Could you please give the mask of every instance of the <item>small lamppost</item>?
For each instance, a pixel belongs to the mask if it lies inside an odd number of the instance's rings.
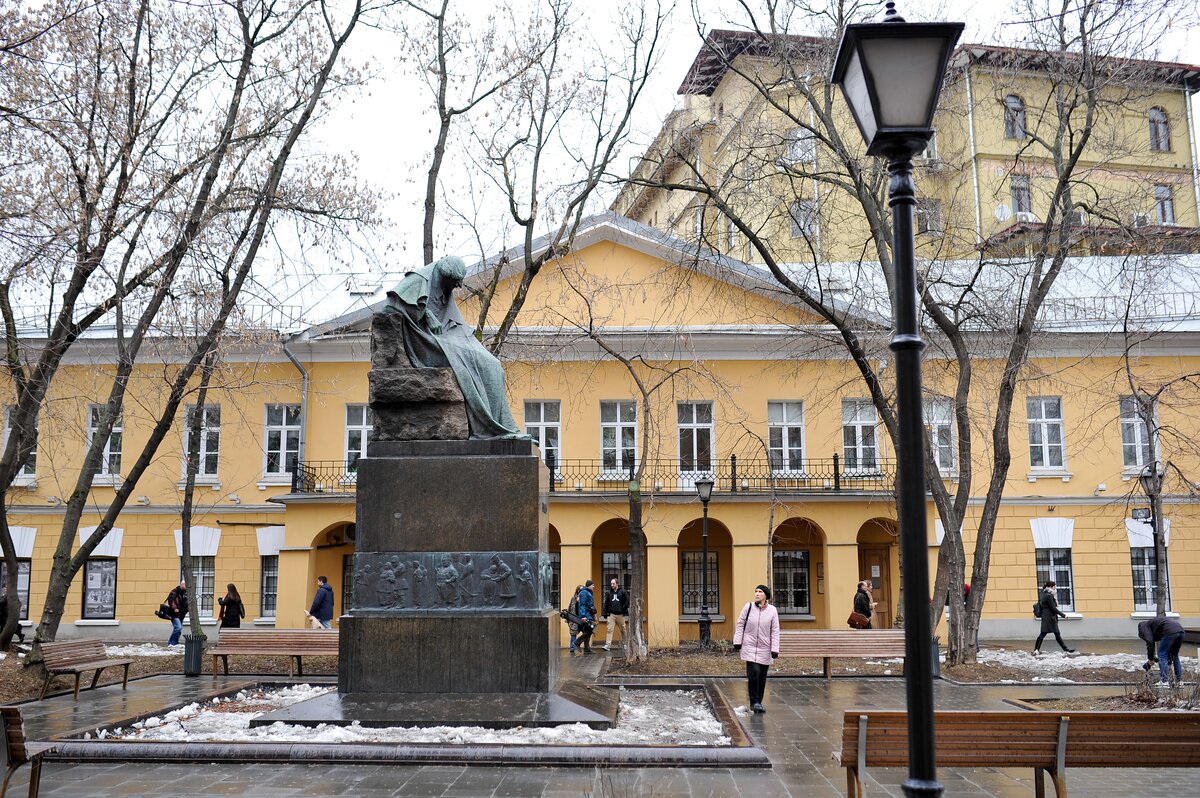
[[[897,496],[903,582],[906,647],[906,693],[908,716],[909,774],[902,787],[906,796],[941,796],[944,790],[936,777],[932,675],[932,657],[927,544],[926,491],[921,386],[921,353],[925,345],[919,332],[913,224],[915,193],[911,159],[926,148],[934,133],[932,122],[947,65],[964,27],[963,23],[908,23],[895,11],[895,2],[889,2],[883,23],[847,25],[835,58],[831,82],[840,85],[867,146],[867,154],[887,157],[890,176],[889,201],[892,212],[895,283],[894,332],[890,348],[895,352],[899,466]]]
[[[702,538],[702,585],[701,608],[699,623],[699,639],[701,648],[707,649],[711,641],[711,619],[709,613],[708,598],[708,506],[714,485],[713,479],[701,479],[694,483],[698,495],[703,505]]]
[[[1162,573],[1166,565],[1159,561],[1159,537],[1160,533],[1156,499],[1161,493],[1163,473],[1159,470],[1157,462],[1152,462],[1151,464],[1143,468],[1139,475],[1139,482],[1149,502],[1148,519],[1138,519],[1142,520],[1148,520],[1151,528],[1156,574],[1155,594],[1156,598],[1156,613],[1158,604],[1158,574]]]

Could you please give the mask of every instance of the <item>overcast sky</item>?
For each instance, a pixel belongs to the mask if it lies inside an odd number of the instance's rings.
[[[351,269],[367,282],[376,279],[390,280],[394,273],[420,264],[422,205],[426,169],[435,134],[434,116],[423,111],[431,105],[427,89],[395,64],[396,38],[376,31],[356,31],[358,56],[370,52],[381,75],[352,102],[344,102],[332,111],[319,133],[329,147],[358,156],[360,176],[395,195],[383,210],[388,226],[372,235],[371,255],[351,258]],[[679,100],[676,91],[701,44],[700,30],[745,26],[729,16],[740,14],[738,0],[696,0],[701,22],[695,20],[691,0],[680,0],[670,18],[660,64],[638,106],[634,135],[615,168],[625,168],[630,158],[639,155]],[[1016,27],[1003,24],[1002,15],[1012,14],[1009,3],[992,0],[944,0],[920,3],[910,0],[899,5],[910,21],[926,19],[962,20],[968,25],[962,41],[1011,44],[1020,36]],[[1178,7],[1179,14],[1170,34],[1159,42],[1158,59],[1200,62],[1200,36],[1196,35],[1200,14],[1197,0],[1164,0],[1165,5]],[[586,4],[586,29],[600,43],[614,40],[611,0]],[[445,217],[438,221],[439,237],[438,254],[457,253],[472,262],[477,251],[466,233],[452,233]],[[503,233],[494,229],[487,244],[498,251],[505,242]],[[454,174],[459,163],[451,161],[444,176],[446,180],[461,180]]]

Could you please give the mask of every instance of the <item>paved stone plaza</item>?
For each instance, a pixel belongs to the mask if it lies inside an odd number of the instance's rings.
[[[901,678],[840,678],[828,682],[820,678],[782,678],[769,681],[764,715],[743,718],[748,733],[771,756],[772,769],[563,768],[369,765],[141,764],[46,764],[41,795],[74,798],[85,796],[135,796],[292,798],[302,796],[592,796],[673,798],[687,796],[830,796],[845,796],[845,772],[830,759],[839,742],[842,712],[850,707],[903,708],[904,684]],[[125,696],[117,685],[83,693],[77,705],[68,694],[25,706],[28,732],[35,738],[66,729],[82,729],[113,713],[141,712],[211,690],[215,681],[210,677],[135,680]],[[1157,772],[1131,768],[1127,770],[1069,770],[1067,781],[1073,795],[1115,798],[1200,794],[1200,771],[1184,769]],[[938,709],[1009,708],[1004,699],[1112,692],[1122,688],[1093,686],[1017,685],[966,687],[937,680],[934,690]],[[1033,796],[1032,770],[942,770],[938,773],[948,796]],[[902,769],[868,771],[867,794],[901,796]],[[584,679],[596,678],[602,661],[601,656],[563,658],[564,674]],[[717,679],[713,682],[734,705],[746,703],[741,679]],[[21,768],[11,795],[23,795],[29,768]],[[243,680],[222,676],[232,687]]]

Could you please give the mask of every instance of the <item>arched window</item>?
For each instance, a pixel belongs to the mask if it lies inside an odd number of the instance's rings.
[[[1168,116],[1165,110],[1158,107],[1150,108],[1148,113],[1150,144],[1152,151],[1170,151],[1170,129]]]
[[[1022,99],[1015,95],[1007,95],[1004,101],[1005,108],[1004,115],[1005,137],[1009,139],[1024,139],[1026,135],[1026,116],[1025,105]]]

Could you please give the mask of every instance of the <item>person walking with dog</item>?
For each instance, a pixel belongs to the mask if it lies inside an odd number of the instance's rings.
[[[780,646],[780,628],[778,612],[769,602],[771,589],[765,585],[757,585],[753,601],[745,605],[737,623],[734,639],[734,647],[746,663],[748,698],[751,710],[756,713],[764,713],[763,701],[768,670],[772,661],[778,657]]]

